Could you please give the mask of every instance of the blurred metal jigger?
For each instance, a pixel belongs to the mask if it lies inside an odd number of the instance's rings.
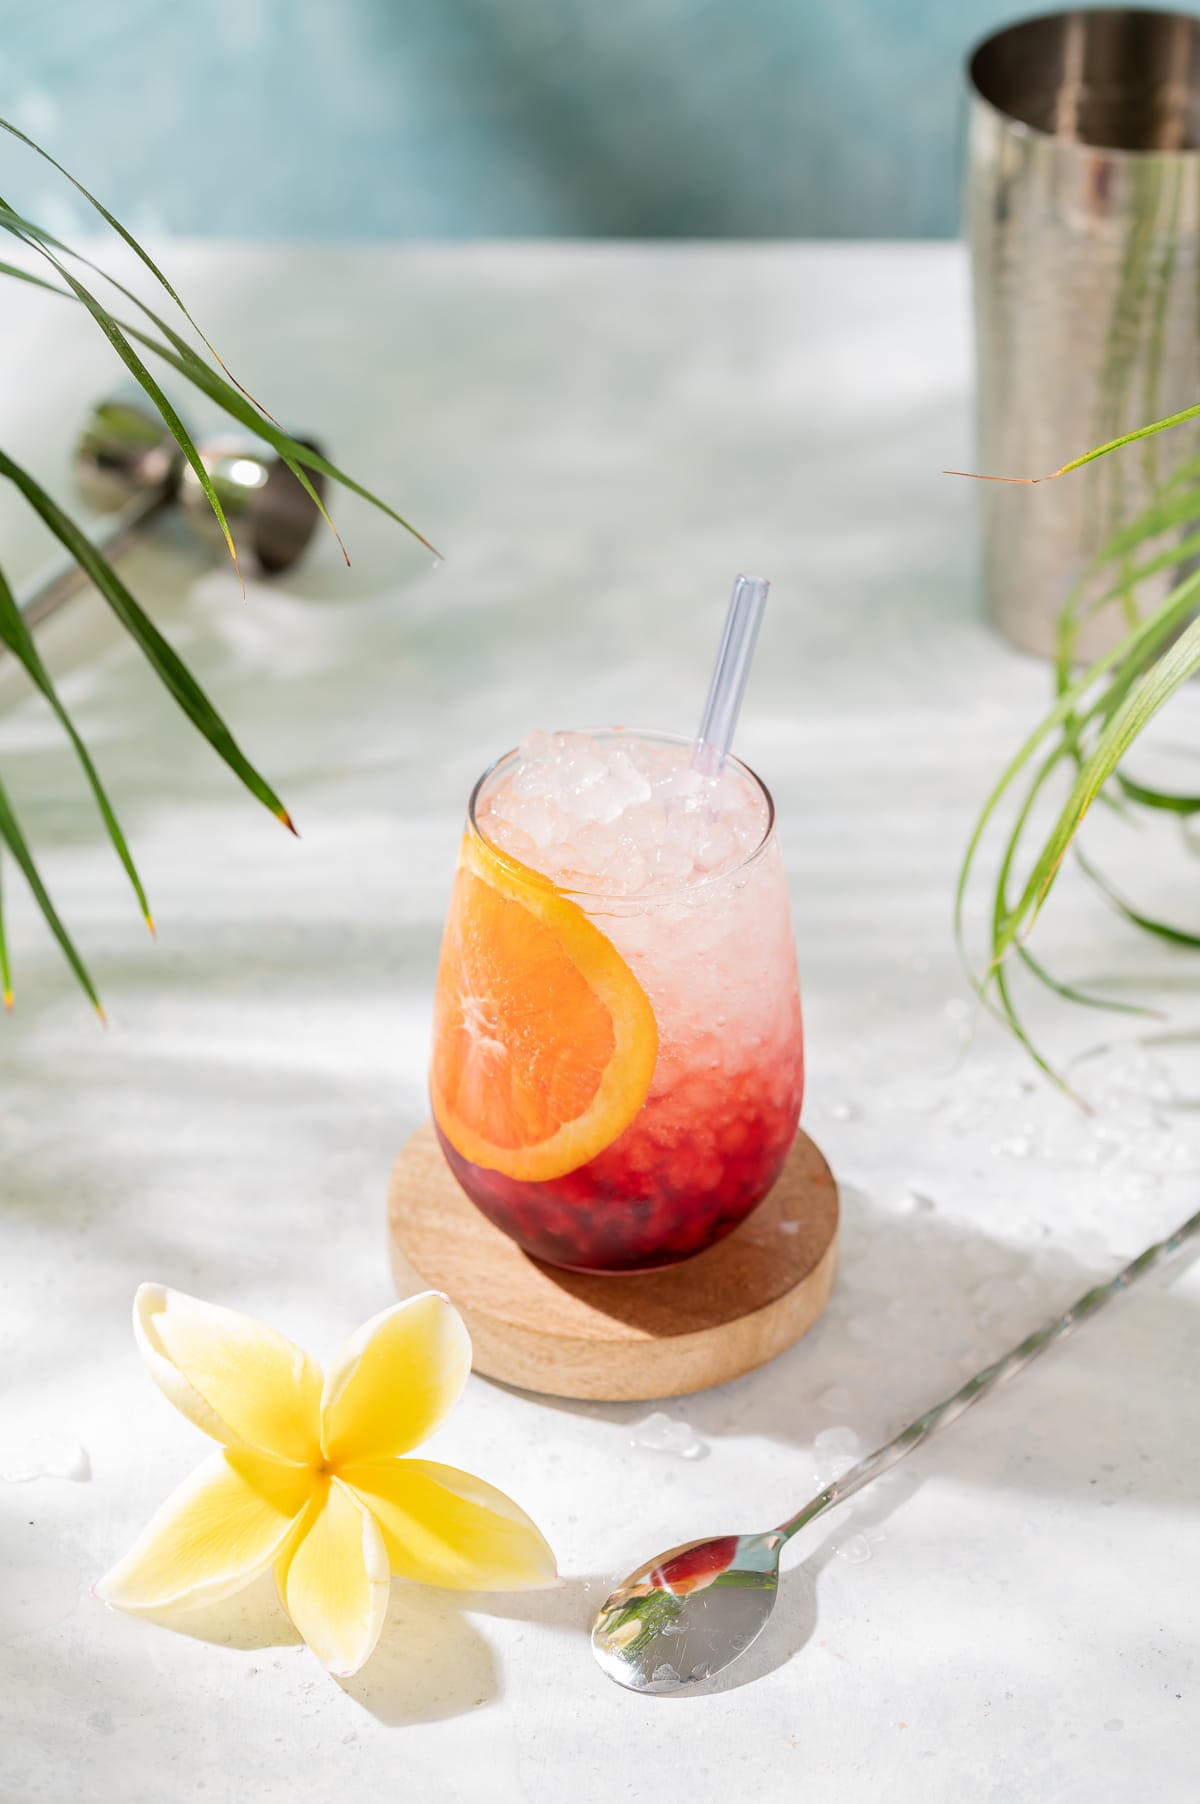
[[[156,517],[176,507],[198,535],[224,547],[224,538],[199,481],[158,414],[137,400],[117,396],[96,404],[85,423],[73,456],[76,486],[83,499],[96,510],[114,516],[92,540],[110,562],[117,560]],[[261,569],[269,575],[285,571],[299,560],[320,517],[312,500],[270,445],[258,439],[221,439],[198,447],[201,460],[214,484],[238,546],[248,545]],[[34,624],[86,586],[89,579],[77,564],[68,561],[20,602],[27,623]],[[312,471],[312,486],[323,498],[326,479]]]
[[[976,470],[995,476],[1044,476],[1089,448],[1200,401],[1200,19],[1180,14],[1118,8],[1072,11],[1026,20],[984,40],[971,55],[966,218],[972,259],[978,384]],[[1058,613],[1072,587],[1086,577],[1085,602],[1108,592],[1112,568],[1087,578],[1089,564],[1120,526],[1135,519],[1179,463],[1197,453],[1197,435],[1189,425],[1135,444],[1062,479],[1033,487],[980,483],[985,589],[989,616],[1016,643],[1042,654],[1054,653]],[[1089,658],[1115,643],[1126,628],[1118,602],[1093,614],[1078,647]],[[1160,599],[1181,572],[1168,568],[1138,590],[1144,605]]]

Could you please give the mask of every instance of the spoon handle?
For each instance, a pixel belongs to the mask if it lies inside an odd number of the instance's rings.
[[[1200,1211],[1196,1212],[1169,1237],[1150,1246],[1109,1280],[1088,1290],[1065,1313],[1027,1336],[1005,1355],[982,1369],[953,1394],[924,1412],[882,1447],[871,1453],[773,1532],[786,1541],[802,1527],[876,1478],[1034,1359],[1051,1343],[1063,1338],[1115,1296],[1173,1254],[1200,1231]]]

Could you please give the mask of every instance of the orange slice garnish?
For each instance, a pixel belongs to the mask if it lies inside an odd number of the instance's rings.
[[[518,1180],[543,1181],[574,1171],[612,1143],[637,1115],[648,1092],[658,1052],[657,1026],[649,1000],[625,960],[582,910],[541,874],[490,849],[470,833],[464,839],[444,936],[437,982],[430,1091],[435,1117],[446,1138],[466,1160]]]

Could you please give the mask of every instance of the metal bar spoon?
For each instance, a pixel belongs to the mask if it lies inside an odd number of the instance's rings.
[[[1150,1246],[1107,1282],[1089,1289],[1063,1314],[1023,1339],[1007,1354],[982,1369],[951,1396],[925,1411],[893,1438],[815,1496],[794,1515],[772,1531],[699,1539],[660,1555],[637,1569],[607,1600],[595,1619],[591,1636],[594,1655],[607,1675],[628,1689],[665,1695],[699,1684],[727,1668],[747,1650],[764,1628],[777,1598],[780,1550],[799,1530],[867,1485],[1019,1370],[1200,1233],[1199,1210],[1169,1237]]]

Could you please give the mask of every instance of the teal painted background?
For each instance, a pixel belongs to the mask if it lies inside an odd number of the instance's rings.
[[[0,0],[0,108],[79,173],[136,230],[274,237],[661,236],[946,236],[956,232],[960,67],[963,49],[998,23],[1037,8],[995,0],[94,0]],[[45,224],[76,230],[83,215],[67,190],[13,147],[0,152],[4,189]]]

